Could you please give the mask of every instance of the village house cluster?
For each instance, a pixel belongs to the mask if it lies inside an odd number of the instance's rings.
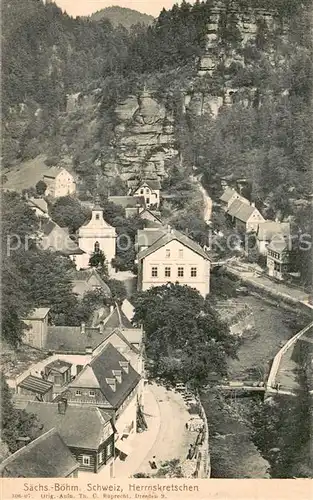
[[[256,208],[254,203],[252,203],[235,189],[226,185],[224,191],[220,198],[221,204],[225,212],[226,218],[230,221],[237,231],[246,234],[255,234],[257,249],[260,255],[266,256],[266,264],[268,275],[279,280],[283,280],[285,275],[292,270],[291,261],[291,252],[292,250],[290,238],[291,235],[290,222],[284,222],[265,220],[260,211]]]
[[[37,416],[41,426],[40,436],[28,444],[27,438],[21,437],[23,446],[1,464],[1,475],[5,477],[76,477],[81,474],[101,472],[101,477],[115,477],[116,461],[124,461],[132,452],[132,440],[136,433],[145,430],[147,425],[144,415],[144,394],[145,376],[143,330],[132,325],[133,307],[127,299],[120,305],[104,306],[93,314],[92,326],[83,323],[79,326],[56,326],[50,323],[50,307],[39,307],[23,319],[27,326],[23,342],[23,355],[14,360],[2,356],[2,369],[12,394],[15,406]],[[210,259],[206,252],[189,237],[163,224],[159,210],[161,194],[159,180],[133,180],[129,180],[129,192],[127,196],[109,198],[113,203],[125,207],[127,217],[136,214],[145,221],[145,230],[138,230],[135,244],[138,267],[138,290],[146,290],[151,287],[176,282],[196,288],[204,298],[210,291]],[[40,219],[40,229],[37,239],[42,247],[63,253],[76,264],[71,274],[73,292],[81,297],[87,292],[98,289],[105,298],[111,298],[111,291],[94,267],[89,267],[89,260],[95,249],[103,250],[108,263],[109,271],[113,273],[111,262],[115,257],[117,244],[116,229],[106,222],[97,197],[92,207],[91,220],[79,228],[77,241],[72,241],[67,230],[58,226],[49,215],[45,198],[28,198],[27,202]],[[54,197],[72,193],[75,185],[63,169],[60,180],[57,175],[49,186],[49,194]],[[49,450],[48,463],[37,458]]]

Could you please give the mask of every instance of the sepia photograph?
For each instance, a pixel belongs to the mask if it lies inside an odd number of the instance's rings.
[[[313,251],[313,138],[312,133],[313,17],[312,0],[151,0],[2,0],[1,185],[0,491],[3,499],[112,499],[229,498],[241,500],[278,498],[270,488],[280,491],[280,499],[307,498],[313,483],[276,480],[313,479]],[[224,480],[275,480],[267,482],[219,481]]]

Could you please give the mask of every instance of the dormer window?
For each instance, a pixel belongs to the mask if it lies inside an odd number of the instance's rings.
[[[116,378],[117,382],[121,384],[122,382],[122,371],[120,370],[112,370],[113,376]]]
[[[116,390],[116,379],[114,378],[106,378],[106,382],[109,386],[114,393]]]
[[[97,213],[95,216],[95,219],[98,220],[100,219],[100,214]]]
[[[129,362],[127,361],[120,361],[119,364],[124,371],[128,374],[129,370]]]
[[[90,392],[89,390],[89,396],[91,397],[95,397],[95,391],[91,390]]]

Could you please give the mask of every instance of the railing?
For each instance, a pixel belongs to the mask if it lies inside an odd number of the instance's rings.
[[[297,341],[300,338],[311,328],[313,327],[313,322],[312,322],[291,338],[279,351],[276,355],[273,361],[266,385],[266,390],[274,389],[276,384],[276,379],[278,371],[281,361],[282,357]]]

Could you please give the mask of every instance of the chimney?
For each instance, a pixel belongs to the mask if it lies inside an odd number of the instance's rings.
[[[116,390],[116,378],[106,378],[106,382],[112,390],[114,393]]]
[[[112,370],[113,376],[116,378],[117,382],[121,384],[122,382],[122,371],[120,370]]]
[[[84,322],[82,322],[81,325],[81,333],[83,336],[86,332],[86,330],[85,326],[86,326]]]
[[[67,405],[67,400],[66,398],[62,398],[58,403],[58,413],[64,415],[66,413]]]
[[[120,361],[119,364],[124,371],[128,374],[129,372],[129,361]]]
[[[254,207],[255,207],[255,202],[251,202],[251,206]]]
[[[113,313],[114,309],[114,305],[110,305],[110,314]]]
[[[167,225],[167,232],[170,233],[171,233],[172,230],[170,225]]]

